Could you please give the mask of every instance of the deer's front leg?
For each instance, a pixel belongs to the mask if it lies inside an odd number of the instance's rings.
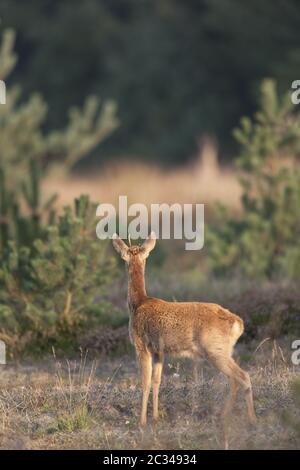
[[[163,365],[163,355],[164,354],[160,353],[158,354],[154,354],[153,359],[153,420],[157,422],[158,416],[158,401],[159,389],[161,381],[161,377]]]
[[[141,375],[142,393],[142,404],[140,421],[140,425],[143,426],[147,423],[147,407],[149,396],[151,386],[152,368],[152,359],[151,355],[147,350],[139,351],[139,359]]]

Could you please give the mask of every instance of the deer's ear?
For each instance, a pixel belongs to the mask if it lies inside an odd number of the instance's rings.
[[[115,249],[120,255],[123,260],[128,261],[129,257],[128,252],[128,248],[124,241],[115,233],[112,237],[112,243]]]
[[[147,258],[148,257],[150,252],[154,249],[156,242],[156,236],[155,232],[151,232],[150,236],[147,237],[147,238],[141,247],[145,258]]]

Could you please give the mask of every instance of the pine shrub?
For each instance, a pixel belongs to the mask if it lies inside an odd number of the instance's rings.
[[[262,83],[261,94],[261,108],[253,120],[246,118],[242,119],[240,128],[233,133],[241,145],[241,152],[236,161],[241,173],[241,182],[243,189],[241,215],[235,218],[222,206],[219,211],[219,223],[208,229],[207,237],[209,245],[212,270],[218,275],[239,274],[254,278],[271,278],[300,279],[300,168],[299,164],[300,148],[300,115],[296,106],[291,103],[291,94],[287,93],[282,99],[278,98],[274,81],[268,79]]]

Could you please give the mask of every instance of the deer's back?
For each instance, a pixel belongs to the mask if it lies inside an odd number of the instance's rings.
[[[133,314],[131,326],[133,339],[136,345],[141,344],[147,346],[151,352],[156,352],[163,351],[170,354],[186,356],[192,356],[203,353],[213,347],[223,347],[224,341],[228,343],[228,347],[232,348],[235,343],[243,331],[243,322],[240,317],[219,305],[211,303],[191,302],[167,302],[160,299],[152,298],[148,297],[136,310]]]

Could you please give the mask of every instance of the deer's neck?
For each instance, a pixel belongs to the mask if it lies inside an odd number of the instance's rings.
[[[135,311],[147,296],[145,287],[144,270],[144,265],[138,262],[134,262],[129,264],[128,271],[128,303],[130,311],[133,312]]]

